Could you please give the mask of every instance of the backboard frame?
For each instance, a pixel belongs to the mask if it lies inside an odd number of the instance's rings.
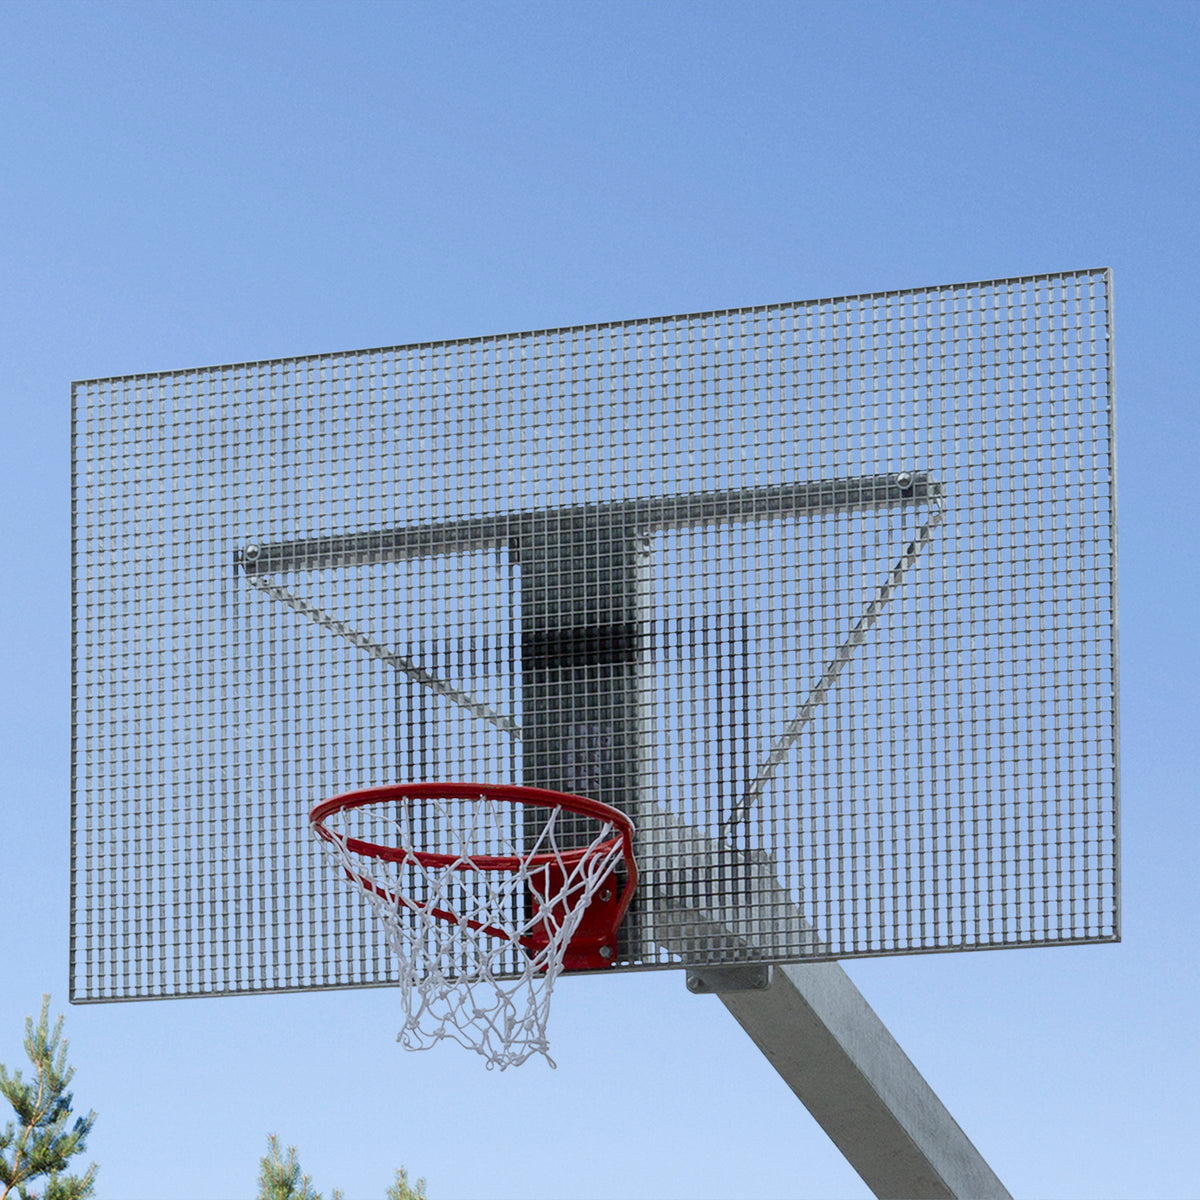
[[[814,668],[803,697],[792,698],[789,718],[755,743],[769,748],[759,772],[744,780],[742,801],[725,802],[725,820],[752,806],[779,770],[794,770],[788,786],[796,785],[795,767],[788,768],[793,746],[824,716],[827,697],[860,668],[856,649],[882,634],[893,619],[893,596],[911,606],[914,591],[928,596],[931,572],[947,578],[944,563],[931,563],[944,507],[962,522],[960,479],[969,477],[974,484],[977,453],[967,441],[954,451],[965,459],[965,475],[956,460],[948,478],[944,466],[902,446],[885,454],[887,430],[878,436],[875,457],[887,470],[804,475],[805,456],[799,452],[759,473],[770,477],[732,487],[710,471],[688,476],[682,449],[673,460],[665,459],[674,491],[636,482],[609,495],[573,498],[564,471],[549,471],[548,488],[558,490],[551,504],[508,503],[507,511],[467,516],[437,516],[424,510],[414,522],[383,522],[375,517],[360,529],[344,521],[341,528],[291,536],[278,518],[283,508],[266,525],[213,533],[201,570],[224,571],[220,590],[223,608],[206,629],[211,636],[245,621],[247,586],[259,595],[259,635],[274,618],[262,614],[287,608],[294,628],[312,627],[308,635],[345,643],[354,654],[377,664],[387,661],[400,687],[442,691],[437,702],[462,707],[463,700],[476,704],[475,714],[493,727],[501,739],[514,731],[514,718],[285,584],[352,565],[363,575],[414,554],[467,555],[501,544],[509,565],[533,591],[522,600],[528,612],[506,631],[512,646],[527,664],[543,663],[541,678],[531,666],[521,710],[535,712],[534,695],[545,695],[553,680],[582,663],[603,683],[593,683],[586,704],[592,710],[627,713],[629,745],[616,750],[618,793],[655,846],[690,844],[689,863],[649,871],[641,900],[631,913],[631,936],[682,949],[652,958],[627,943],[625,967],[633,968],[726,965],[745,961],[787,961],[1026,944],[1068,944],[1119,939],[1119,739],[1118,736],[1115,469],[1112,391],[1111,282],[1107,271],[1072,272],[75,384],[76,412],[73,420],[73,587],[75,592],[72,753],[72,999],[154,998],[166,996],[388,985],[386,967],[377,958],[371,971],[324,981],[289,968],[272,978],[270,947],[287,937],[271,925],[268,897],[287,895],[287,887],[304,882],[302,869],[272,860],[266,817],[252,819],[219,804],[196,822],[178,798],[151,799],[150,773],[127,769],[136,760],[138,728],[165,742],[178,733],[169,716],[148,716],[156,697],[138,689],[137,680],[123,677],[115,695],[104,695],[96,662],[88,662],[103,636],[115,633],[149,588],[135,581],[147,545],[152,555],[170,544],[174,516],[139,548],[140,531],[154,524],[143,513],[123,525],[108,517],[106,546],[119,531],[117,558],[122,566],[106,574],[101,562],[109,549],[98,549],[97,498],[128,497],[139,462],[150,464],[152,501],[164,512],[172,502],[163,496],[171,479],[186,478],[192,457],[205,452],[205,428],[230,452],[206,483],[210,493],[223,492],[210,509],[228,517],[236,508],[239,470],[229,464],[246,459],[235,442],[253,439],[255,415],[269,412],[265,399],[273,387],[278,397],[301,397],[310,410],[309,459],[333,444],[312,433],[331,416],[352,390],[352,371],[369,372],[381,361],[400,362],[404,354],[415,364],[427,353],[468,352],[472,347],[490,347],[513,364],[509,380],[519,377],[536,406],[538,388],[547,386],[545,364],[539,381],[520,362],[523,347],[552,344],[569,348],[575,338],[583,348],[562,379],[573,372],[584,383],[571,394],[582,397],[588,383],[599,385],[612,407],[621,392],[618,365],[625,363],[625,381],[646,387],[646,346],[667,347],[678,361],[657,386],[660,394],[732,396],[735,361],[779,365],[780,376],[790,372],[796,381],[779,392],[788,404],[834,404],[840,387],[861,406],[856,428],[841,438],[867,441],[868,398],[877,393],[889,420],[903,425],[905,405],[922,386],[911,368],[923,355],[932,358],[937,347],[938,371],[928,371],[925,389],[944,394],[955,387],[973,395],[999,396],[1024,378],[1035,425],[1043,405],[1040,392],[1077,393],[1081,413],[1089,396],[1097,424],[1090,429],[1097,451],[1093,480],[1081,483],[1083,454],[1076,456],[1076,491],[1092,489],[1094,523],[1076,534],[1108,535],[1107,557],[1086,568],[1096,577],[1092,591],[1065,604],[1092,604],[1084,616],[1109,615],[1094,655],[1082,642],[1088,630],[1067,629],[1073,639],[1069,672],[1091,671],[1070,700],[1091,703],[1102,692],[1107,705],[1088,728],[1109,728],[1104,764],[1084,771],[1107,776],[1084,782],[1095,791],[1078,820],[1104,820],[1104,828],[1091,837],[1086,870],[1103,872],[1100,924],[1082,936],[1048,926],[1049,934],[974,941],[970,936],[940,935],[917,944],[855,945],[843,938],[832,942],[799,911],[795,885],[782,885],[771,861],[773,851],[754,840],[722,839],[712,822],[655,802],[644,813],[636,796],[644,793],[644,677],[648,658],[670,659],[671,683],[658,686],[658,708],[679,678],[681,655],[661,648],[686,622],[663,609],[646,611],[646,539],[656,539],[659,558],[665,553],[711,568],[705,528],[719,527],[728,547],[741,544],[728,530],[740,521],[756,530],[773,525],[815,520],[826,539],[851,548],[844,532],[846,514],[863,509],[912,507],[914,519],[904,526],[866,526],[863,544],[877,534],[886,551],[854,580],[856,606],[837,598],[838,625],[813,659]],[[706,600],[701,633],[693,633],[693,645],[712,658],[705,668],[715,691],[728,687],[736,675],[744,681],[753,673],[754,649],[717,604]],[[744,922],[726,912],[720,929],[711,928],[710,913],[670,898],[697,895],[703,879],[734,879],[730,892],[749,886],[762,900]],[[183,787],[203,785],[203,757],[213,763],[213,781],[236,767],[227,732],[211,736],[211,745],[190,760],[186,754],[163,753],[162,762],[186,763],[181,772]],[[200,960],[214,960],[222,954],[215,942],[246,924],[234,913],[249,900],[258,909],[252,934],[259,949],[245,952],[242,968],[205,970]],[[162,629],[169,628],[182,653],[197,652],[203,639],[188,632],[186,604],[173,605],[160,584],[157,594]],[[160,970],[145,970],[138,961],[171,938],[170,927],[207,929],[183,958],[192,955],[190,971],[179,958],[179,947],[165,954]],[[575,780],[562,778],[560,767],[536,765],[539,755],[550,762],[561,753],[542,754],[536,747],[555,736],[549,728],[528,738],[534,763],[523,782],[564,788]],[[239,837],[263,850],[264,877],[223,877],[221,863],[236,859]],[[233,692],[267,678],[272,667],[235,663],[210,682]],[[100,749],[114,765],[109,783],[89,801],[86,766]],[[109,905],[132,879],[141,915],[96,917],[96,907]],[[1053,842],[1046,825],[1022,852],[1039,887],[1054,878],[1049,866],[1040,873],[1034,857]],[[315,948],[322,938],[370,935],[340,909],[324,935],[304,935]],[[127,438],[107,468],[91,453],[93,435]],[[916,851],[930,857],[922,871],[936,869],[941,834],[917,832]],[[564,565],[560,547],[574,540],[600,548],[573,565]],[[1002,295],[1010,317],[1006,332],[996,320],[986,338],[979,330]],[[1029,514],[1047,528],[1053,527],[1052,503],[1036,497],[1027,502]],[[205,709],[198,723],[208,738],[216,727],[216,705],[193,697],[192,709]],[[212,859],[195,886],[185,878],[189,851]],[[761,939],[790,928],[782,958],[762,951]],[[588,621],[576,622],[569,599],[575,593],[591,593]],[[131,451],[140,430],[158,419],[157,444]],[[1064,350],[1086,342],[1103,360],[1090,366]],[[457,463],[466,456],[422,432],[430,454],[446,453]],[[157,876],[155,895],[139,893],[139,863]],[[285,459],[284,440],[268,436],[262,458]],[[909,687],[921,668],[896,658],[893,667]],[[1030,365],[1024,377],[1015,369],[1000,386],[1000,360]],[[837,752],[846,755],[844,721],[840,733],[831,726],[820,735],[841,748]],[[865,707],[880,722],[889,702],[875,694]],[[994,782],[996,763],[972,777],[985,792]],[[786,350],[769,341],[788,321],[793,321]],[[476,380],[464,384],[476,417],[481,413]],[[596,347],[642,341],[623,357]],[[110,402],[123,409],[121,420],[107,423],[102,411]],[[821,903],[827,911],[839,902],[837,887],[827,887]],[[182,883],[187,897],[173,902],[168,891],[172,877]],[[700,441],[700,455],[721,427],[709,423]],[[1023,817],[990,818],[1010,822],[1009,832],[1024,835]],[[478,448],[482,431],[467,429],[460,441]],[[730,746],[754,740],[741,732],[721,734]],[[98,614],[98,598],[107,588],[118,598]],[[1061,321],[1038,308],[1061,303],[1066,314]],[[417,391],[429,381],[415,365],[410,373]],[[993,674],[1006,668],[1007,659],[993,657],[986,665]],[[1009,532],[973,535],[993,540],[992,554]],[[155,679],[160,702],[170,683],[161,672]],[[1092,297],[1084,302],[1052,300],[1069,292]],[[253,638],[236,643],[246,657],[253,656]],[[180,703],[180,728],[196,716]],[[676,331],[655,344],[647,330]],[[857,904],[852,882],[844,888],[845,904]],[[139,652],[129,653],[126,676],[133,676]],[[596,428],[615,428],[615,417],[597,418]],[[125,783],[118,781],[120,754],[126,754]],[[183,407],[173,410],[167,396],[184,396]],[[328,793],[369,780],[340,781]],[[1033,909],[1030,889],[1016,903]],[[981,353],[988,361],[970,361],[986,341],[990,348]],[[213,402],[187,408],[187,396]],[[780,689],[796,681],[782,669]],[[95,845],[101,829],[105,839],[122,834],[104,846]],[[746,333],[735,351],[737,321]],[[860,444],[854,463],[871,457]],[[1018,436],[1013,421],[1005,432],[1010,441]],[[127,840],[131,831],[140,831],[136,847]],[[573,419],[563,404],[564,430]],[[757,379],[748,366],[738,378]],[[268,476],[261,464],[254,468],[260,480]],[[680,486],[698,478],[706,487]],[[804,363],[784,363],[790,352]],[[862,875],[891,869],[875,865]],[[984,618],[1005,619],[1004,609]],[[102,720],[97,713],[115,700]],[[183,418],[172,426],[171,411]]]

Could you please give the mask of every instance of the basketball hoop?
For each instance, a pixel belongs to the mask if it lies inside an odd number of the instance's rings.
[[[398,965],[405,1019],[397,1040],[410,1049],[425,1049],[447,1037],[483,1055],[491,1068],[518,1065],[536,1051],[548,1059],[546,1025],[553,984],[563,970],[602,969],[616,962],[616,934],[637,882],[630,819],[617,809],[587,798],[531,787],[467,783],[418,783],[370,788],[325,800],[313,807],[309,821],[335,863],[364,893],[385,929],[388,945]]]

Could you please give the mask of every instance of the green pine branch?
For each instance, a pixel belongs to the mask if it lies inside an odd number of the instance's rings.
[[[397,1172],[395,1181],[387,1188],[385,1195],[385,1200],[427,1200],[425,1179],[421,1178],[417,1180],[415,1187],[410,1186],[405,1168],[401,1167]]]
[[[67,1065],[68,1042],[62,1038],[63,1016],[59,1016],[52,1029],[48,1017],[50,997],[45,995],[38,1023],[27,1017],[24,1048],[36,1075],[26,1083],[20,1069],[11,1073],[0,1063],[0,1093],[12,1106],[16,1119],[7,1123],[0,1136],[0,1200],[13,1196],[22,1200],[85,1200],[94,1195],[94,1183],[98,1168],[93,1162],[82,1176],[67,1173],[69,1160],[86,1149],[86,1140],[96,1119],[96,1112],[71,1120],[73,1096],[67,1089],[75,1070]],[[29,1187],[40,1180],[45,1186],[40,1192]]]
[[[259,1200],[320,1200],[319,1195],[313,1190],[310,1177],[301,1172],[295,1147],[290,1145],[285,1153],[281,1154],[277,1136],[271,1133],[268,1138],[268,1154],[260,1160]]]
[[[301,1171],[295,1146],[289,1146],[282,1152],[276,1134],[270,1134],[268,1138],[268,1153],[260,1160],[259,1189],[257,1200],[321,1200],[320,1195],[313,1189],[310,1177]],[[419,1179],[414,1187],[410,1185],[404,1167],[397,1171],[395,1180],[385,1192],[385,1200],[427,1200],[425,1179]],[[344,1200],[343,1194],[335,1188],[331,1200]]]

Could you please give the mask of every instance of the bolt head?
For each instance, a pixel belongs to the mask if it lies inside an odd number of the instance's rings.
[[[911,473],[907,471],[902,471],[897,474],[896,479],[897,486],[903,489],[911,487],[913,482],[913,478]]]
[[[244,547],[242,551],[242,561],[249,563],[255,562],[260,557],[261,551],[261,547],[257,544],[251,543]]]

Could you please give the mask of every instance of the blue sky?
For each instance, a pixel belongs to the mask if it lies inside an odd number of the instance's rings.
[[[69,604],[69,381],[79,378],[1103,265],[1115,272],[1120,503],[1125,942],[1118,946],[880,960],[851,964],[851,975],[1015,1196],[1195,1196],[1200,972],[1196,739],[1197,428],[1193,366],[1200,315],[1197,235],[1200,12],[1193,4],[214,3],[10,3],[0,9],[0,472],[4,511],[0,720],[7,839],[0,881],[0,1062],[19,1063],[22,1021],[46,991],[67,1008]],[[428,1177],[432,1197],[859,1197],[867,1190],[714,998],[689,996],[678,974],[564,981],[553,1011],[554,1073],[538,1063],[499,1075],[454,1048],[407,1056],[394,1045],[396,997],[381,991],[74,1008],[67,1013],[79,1103],[100,1113],[91,1145],[106,1198],[250,1197],[268,1131],[296,1144],[318,1188],[378,1197],[397,1164]]]

